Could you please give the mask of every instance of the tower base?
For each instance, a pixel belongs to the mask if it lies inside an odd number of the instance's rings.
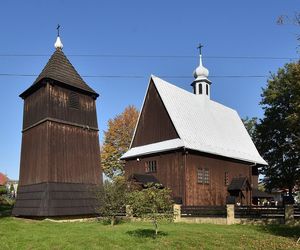
[[[40,184],[22,185],[18,187],[16,203],[11,214],[14,216],[21,217],[55,217],[78,216],[86,216],[95,215],[97,203],[95,189],[97,185],[89,184],[67,183],[38,183]]]

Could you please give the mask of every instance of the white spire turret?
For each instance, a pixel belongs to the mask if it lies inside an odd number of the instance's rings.
[[[199,55],[200,58],[199,65],[194,71],[194,77],[197,79],[203,79],[204,77],[206,80],[209,74],[209,70],[203,66],[202,61],[202,54]]]
[[[59,32],[60,26],[59,24],[57,27],[57,38],[55,43],[54,46],[56,49],[62,49],[63,47],[63,45],[61,41]]]
[[[198,48],[200,53],[199,54],[199,66],[194,70],[193,74],[195,79],[191,85],[193,86],[194,90],[194,94],[201,96],[206,97],[209,99],[210,99],[210,87],[211,83],[209,79],[208,78],[209,74],[209,70],[203,66],[202,57],[202,49],[203,45],[200,44]]]
[[[56,49],[62,49],[63,47],[63,45],[59,36],[58,35],[56,41],[54,45]]]

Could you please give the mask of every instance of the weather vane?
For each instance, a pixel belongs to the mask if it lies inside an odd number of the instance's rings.
[[[60,30],[60,25],[58,23],[57,28],[57,36],[60,36],[59,31],[60,31],[59,28]]]
[[[199,51],[200,55],[202,55],[202,49],[204,46],[200,43],[198,47],[196,48],[200,50]]]

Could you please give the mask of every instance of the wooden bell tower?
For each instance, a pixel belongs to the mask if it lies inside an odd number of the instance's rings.
[[[63,46],[58,33],[55,45],[56,50],[41,73],[32,85],[20,95],[24,102],[24,110],[19,184],[17,200],[12,214],[16,216],[32,216],[37,217],[90,215],[95,213],[95,197],[91,188],[102,183],[102,171],[100,167],[100,154],[96,108],[96,100],[99,95],[85,83],[62,51]]]

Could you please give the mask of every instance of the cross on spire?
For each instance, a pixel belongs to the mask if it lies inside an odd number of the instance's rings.
[[[54,45],[57,50],[60,49],[60,51],[63,47],[63,45],[60,38],[60,26],[58,23],[56,30],[57,28],[57,36],[56,41]]]
[[[60,30],[60,25],[58,23],[56,30],[57,28],[57,34],[58,38],[60,36],[60,32],[59,28]]]
[[[202,55],[202,49],[204,46],[200,43],[199,42],[199,46],[196,48],[199,49],[199,54]]]

